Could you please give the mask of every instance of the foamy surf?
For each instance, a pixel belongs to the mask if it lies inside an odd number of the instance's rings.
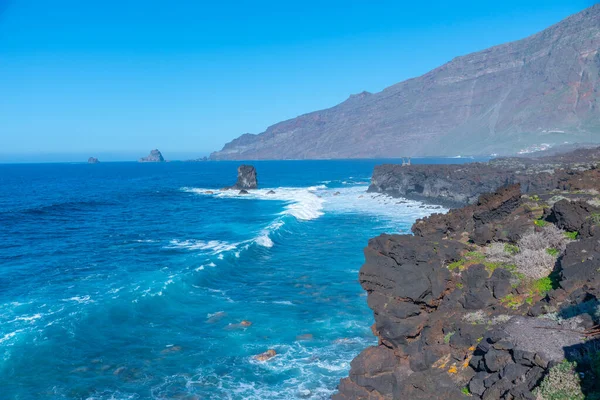
[[[355,186],[329,190],[325,193],[322,193],[323,202],[323,210],[326,212],[360,214],[375,216],[383,221],[387,221],[393,224],[405,224],[408,220],[412,225],[412,221],[436,213],[444,213],[449,211],[441,206],[425,204],[421,202],[399,198],[393,198],[382,194],[366,192],[367,186]]]
[[[416,201],[389,197],[384,195],[366,192],[367,186],[361,181],[362,185],[338,188],[330,188],[324,184],[310,186],[306,188],[285,187],[252,190],[247,194],[240,194],[235,190],[217,190],[183,187],[183,191],[200,195],[221,198],[231,198],[279,201],[287,202],[283,210],[279,215],[283,217],[287,215],[292,216],[300,221],[314,220],[322,216],[325,212],[363,214],[377,216],[388,227],[395,231],[403,230],[399,225],[431,214],[435,212],[447,212],[447,209],[433,205],[429,205]],[[193,243],[186,241],[175,245],[196,250],[205,250],[215,247],[214,254],[218,254],[222,257],[222,251],[235,250],[238,246],[244,245],[247,250],[249,243],[268,248],[274,247],[274,243],[271,235],[284,225],[284,220],[279,218],[260,231],[255,238],[235,244],[228,245],[216,241]],[[235,255],[239,258],[239,250]],[[349,183],[344,180],[343,184]]]
[[[191,250],[197,250],[204,251],[210,254],[215,255],[225,252],[235,250],[241,243],[230,243],[225,241],[213,240],[208,241],[198,240],[180,240],[174,239],[169,242],[169,246],[166,248],[171,248]]]
[[[245,245],[246,250],[251,243],[270,249],[274,244],[271,235],[285,224],[282,218],[289,215],[300,221],[314,220],[323,215],[323,199],[315,192],[328,188],[324,185],[319,185],[306,188],[297,188],[283,187],[272,189],[261,189],[253,190],[247,194],[240,195],[236,190],[215,190],[185,187],[181,189],[185,192],[220,198],[231,198],[279,201],[287,203],[284,207],[283,211],[279,213],[280,217],[264,228],[253,239],[233,244],[227,244],[216,241],[205,242],[199,241],[171,241],[171,247],[186,248],[192,250],[213,250],[213,254],[221,255],[225,251],[235,250],[241,245]],[[239,250],[235,255],[239,257]]]
[[[299,220],[313,220],[322,216],[323,200],[314,192],[320,189],[327,188],[323,185],[306,188],[283,187],[268,189],[257,189],[248,192],[250,193],[240,195],[238,191],[234,190],[219,190],[185,187],[181,189],[186,192],[201,195],[211,196],[219,198],[231,198],[248,199],[269,200],[282,201],[288,203],[284,208],[281,215],[290,215]]]

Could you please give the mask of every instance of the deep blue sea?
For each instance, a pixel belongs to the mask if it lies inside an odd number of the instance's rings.
[[[0,399],[327,399],[349,370],[350,362],[364,347],[377,343],[370,330],[373,318],[357,278],[368,239],[383,232],[407,232],[415,219],[442,209],[366,193],[373,167],[382,161],[303,161],[255,162],[260,188],[247,196],[218,190],[235,182],[239,163],[227,162],[140,164],[136,163],[66,164],[0,164]],[[254,360],[253,356],[273,348],[278,355],[265,363]],[[443,162],[431,159],[414,161]]]

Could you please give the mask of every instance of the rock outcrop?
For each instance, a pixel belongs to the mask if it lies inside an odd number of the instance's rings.
[[[142,163],[157,162],[165,162],[165,160],[162,155],[161,152],[157,149],[155,149],[151,151],[149,155],[138,160]]]
[[[438,164],[405,165],[387,164],[376,166],[373,173],[369,191],[383,193],[396,197],[401,197],[435,202],[455,207],[475,203],[481,194],[494,191],[498,187],[509,184],[520,183],[524,193],[539,193],[558,188],[566,190],[580,190],[594,187],[594,180],[600,177],[600,172],[597,168],[600,158],[600,148],[578,150],[561,155],[536,158],[504,158],[493,160],[487,163],[472,163],[456,165]],[[573,173],[586,170],[590,172],[573,179]]]
[[[250,165],[240,165],[237,170],[238,174],[236,184],[226,189],[240,190],[240,194],[248,194],[247,190],[252,189],[258,188],[257,173],[255,167]]]
[[[232,141],[209,157],[215,160],[367,158],[393,158],[415,156],[514,154],[519,150],[544,143],[583,142],[600,142],[597,123],[600,113],[597,91],[600,80],[600,5],[595,5],[527,38],[456,58],[422,76],[393,85],[377,93],[362,92],[331,108],[310,113],[271,126],[264,132],[256,135],[247,133]]]
[[[87,164],[95,164],[99,163],[99,162],[98,158],[93,157],[89,157],[87,162],[89,163]]]
[[[541,179],[533,173],[526,184],[548,190],[524,196],[520,183],[503,186],[494,192],[480,195],[473,204],[419,220],[412,227],[414,235],[382,235],[369,241],[359,279],[375,318],[372,329],[380,344],[363,350],[352,362],[349,376],[341,381],[333,400],[366,399],[505,399],[536,399],[534,392],[551,369],[564,360],[577,360],[585,370],[586,390],[599,389],[600,373],[587,364],[584,355],[599,350],[587,332],[600,322],[600,215],[596,204],[600,201],[600,181],[589,178],[596,170],[563,170],[553,179]],[[527,258],[526,242],[552,236],[554,241],[566,242],[559,248],[535,248],[537,241],[530,245],[543,254],[551,253],[555,264],[553,272],[541,279],[531,278],[523,272],[539,261]],[[564,191],[578,185],[586,186],[586,190]],[[563,200],[556,200],[558,192]],[[465,177],[465,186],[471,185]]]

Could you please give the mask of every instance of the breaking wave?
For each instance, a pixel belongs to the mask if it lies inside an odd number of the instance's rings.
[[[220,190],[185,187],[181,189],[185,192],[222,198],[232,198],[262,200],[273,200],[286,202],[287,204],[281,214],[284,215],[290,215],[301,221],[316,219],[323,215],[323,199],[315,193],[326,186],[322,185],[305,188],[281,187],[280,188],[251,190],[248,194],[240,194],[235,190]]]

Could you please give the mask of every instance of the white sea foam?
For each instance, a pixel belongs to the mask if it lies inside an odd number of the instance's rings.
[[[256,238],[256,243],[261,246],[269,248],[273,246],[274,244],[270,237],[269,237],[268,233],[264,233],[262,234]]]
[[[307,188],[307,190],[312,191],[322,190],[327,189],[327,186],[324,184],[320,184],[322,185],[311,186]]]
[[[42,315],[38,313],[37,314],[31,315],[29,315],[19,316],[10,321],[7,321],[7,323],[10,323],[19,321],[32,322],[38,319],[42,318]]]
[[[230,243],[225,241],[213,240],[208,241],[198,240],[180,240],[174,239],[169,242],[168,248],[177,248],[191,250],[199,250],[206,251],[214,255],[222,253],[228,251],[235,250],[240,243]]]
[[[432,205],[427,205],[417,201],[403,199],[393,198],[384,195],[366,192],[366,186],[354,186],[335,190],[336,196],[331,193],[333,190],[328,191],[322,195],[324,202],[324,212],[345,213],[362,214],[375,216],[381,219],[385,227],[394,229],[399,224],[410,226],[414,220],[421,218],[436,212],[447,212],[447,209]]]
[[[193,188],[185,187],[181,189],[186,192],[222,198],[254,199],[283,201],[287,203],[282,214],[294,216],[297,220],[312,220],[322,216],[323,201],[318,195],[314,193],[317,190],[327,188],[323,185],[307,188],[284,187],[269,189],[260,189],[249,191],[249,193],[241,196],[238,191],[232,190],[215,190],[199,188]],[[272,191],[276,193],[267,194]]]
[[[217,255],[219,259],[224,259],[223,252],[234,251],[236,257],[240,257],[240,250],[248,248],[251,243],[267,248],[274,247],[273,234],[284,225],[283,217],[292,216],[300,221],[313,220],[320,217],[325,212],[365,214],[375,216],[381,219],[382,223],[381,229],[396,231],[407,230],[412,221],[435,212],[444,212],[448,210],[435,206],[431,206],[415,201],[392,198],[378,194],[367,193],[365,182],[361,181],[362,186],[349,186],[342,188],[329,188],[324,184],[317,185],[306,188],[282,187],[271,189],[259,189],[250,191],[249,194],[241,195],[236,190],[215,190],[185,187],[181,189],[186,192],[206,196],[221,198],[228,198],[270,200],[282,201],[286,203],[279,217],[261,231],[252,239],[236,243],[213,240],[209,241],[189,240],[180,241],[175,239],[170,242],[170,247],[206,251],[213,255]],[[344,181],[343,184],[356,185],[355,182]]]
[[[75,296],[70,298],[62,299],[62,301],[72,301],[76,302],[80,304],[85,304],[93,302],[93,301],[89,295],[84,295],[86,296]]]
[[[0,343],[3,343],[8,341],[12,338],[16,336],[16,334],[24,330],[20,329],[6,334],[2,337],[0,339]]]

